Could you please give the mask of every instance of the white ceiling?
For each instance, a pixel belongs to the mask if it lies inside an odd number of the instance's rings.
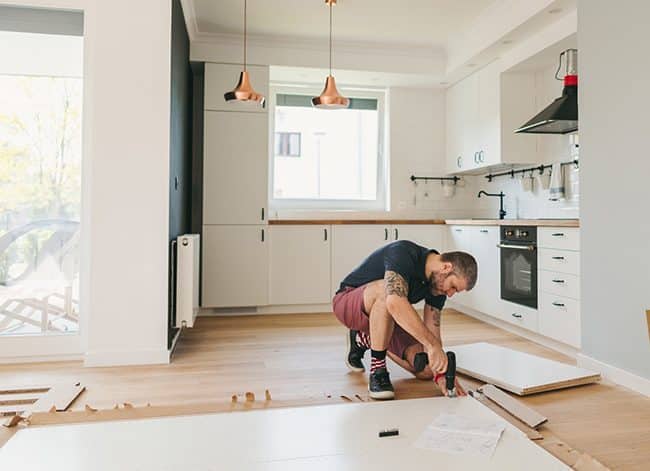
[[[450,36],[465,28],[496,0],[338,0],[334,10],[333,30],[336,41],[444,48]],[[248,31],[252,36],[316,39],[327,38],[329,25],[328,7],[323,0],[248,0]],[[241,34],[243,29],[243,0],[192,0],[198,32],[206,34]]]

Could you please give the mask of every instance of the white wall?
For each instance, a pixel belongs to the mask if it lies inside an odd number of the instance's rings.
[[[84,195],[89,212],[83,226],[90,236],[90,261],[86,359],[88,365],[167,362],[167,285],[169,205],[170,60],[171,0],[110,0],[87,1],[86,21],[87,73],[89,77],[86,136],[90,139],[84,177],[88,179],[88,193]]]
[[[582,329],[583,353],[591,358],[650,380],[650,344],[644,311],[650,308],[650,224],[646,203],[650,198],[648,180],[650,161],[647,156],[650,64],[646,52],[650,36],[646,21],[650,14],[650,2],[629,0],[622,2],[580,0],[578,6],[578,31],[580,74],[580,138],[582,161],[581,255]]]
[[[80,297],[82,348],[87,365],[107,365],[168,362],[167,339],[167,248],[169,194],[170,68],[171,0],[110,0],[10,0],[11,5],[84,10],[84,115],[82,180],[82,259]],[[50,345],[52,338],[31,338],[34,347]],[[52,349],[69,356],[72,352],[53,345]]]

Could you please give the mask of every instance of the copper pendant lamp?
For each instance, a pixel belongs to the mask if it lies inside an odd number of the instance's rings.
[[[326,79],[325,86],[320,96],[312,98],[312,105],[317,108],[326,109],[337,109],[346,108],[349,106],[350,100],[340,94],[336,87],[335,79],[332,74],[332,7],[336,4],[336,0],[325,0],[325,2],[329,7],[329,74]]]
[[[255,91],[250,83],[250,78],[247,69],[246,45],[247,31],[247,0],[244,0],[244,53],[243,70],[240,75],[238,83],[234,90],[225,93],[224,98],[226,102],[241,101],[249,101],[258,102],[263,108],[265,105],[265,97]]]

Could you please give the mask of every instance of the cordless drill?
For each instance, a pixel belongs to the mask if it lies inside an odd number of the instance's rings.
[[[455,352],[447,351],[448,364],[446,374],[445,372],[446,386],[449,397],[456,397],[457,393],[455,387],[456,365]],[[428,364],[428,356],[426,352],[418,352],[414,358],[414,367],[416,374],[426,368]]]

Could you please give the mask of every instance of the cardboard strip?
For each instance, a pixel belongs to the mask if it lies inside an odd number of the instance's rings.
[[[548,419],[524,404],[520,401],[510,396],[494,386],[490,384],[486,384],[479,389],[486,397],[532,428],[536,428],[547,421]]]

